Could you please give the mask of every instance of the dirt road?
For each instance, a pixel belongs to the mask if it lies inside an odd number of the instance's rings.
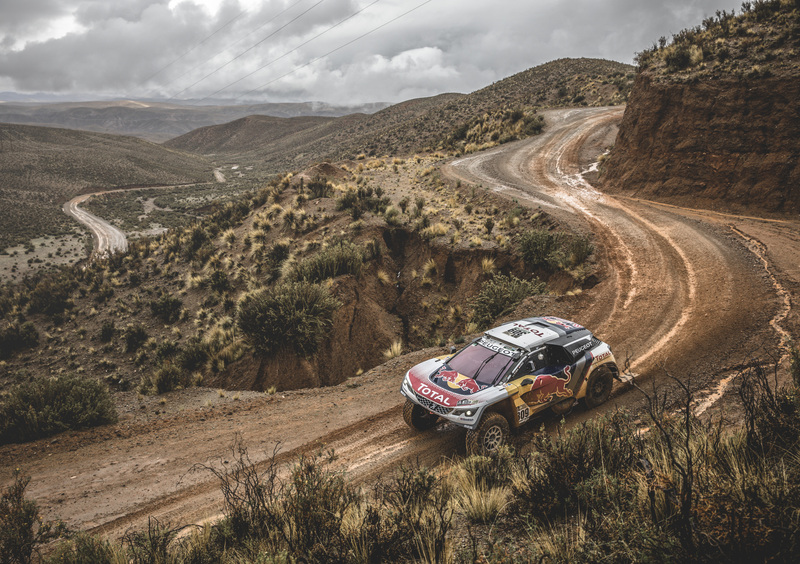
[[[93,254],[98,257],[127,251],[128,245],[126,237],[123,232],[104,220],[79,207],[80,204],[96,194],[83,194],[72,199],[64,204],[63,211],[88,227],[91,231],[94,242]]]
[[[612,139],[622,111],[618,109],[589,109],[549,112],[546,116],[548,126],[544,135],[453,161],[444,172],[515,198],[523,205],[539,207],[595,236],[600,254],[600,282],[581,296],[564,301],[572,318],[596,330],[621,358],[630,355],[632,372],[642,381],[661,379],[664,367],[680,378],[713,367],[725,369],[747,360],[762,343],[778,343],[785,333],[797,335],[797,314],[791,307],[800,287],[798,224],[728,216],[603,195],[584,182],[580,173]],[[195,463],[231,465],[230,448],[238,435],[259,463],[279,445],[286,461],[323,447],[337,450],[340,465],[355,480],[367,481],[407,460],[431,464],[463,452],[463,431],[445,423],[427,434],[414,434],[401,421],[399,383],[406,368],[441,351],[432,348],[395,359],[337,387],[223,401],[211,390],[191,390],[192,404],[183,396],[167,395],[163,406],[156,399],[131,397],[118,425],[24,445],[0,448],[0,481],[6,481],[16,466],[33,476],[28,493],[39,502],[47,518],[60,517],[74,527],[119,536],[130,527],[141,527],[150,514],[175,524],[199,521],[217,514],[221,503],[216,483],[208,472],[190,471]],[[635,405],[641,398],[618,384],[613,401],[590,413],[578,408],[569,417],[570,425],[620,405]],[[723,371],[705,371],[709,391],[716,388],[715,376]],[[168,411],[168,416],[144,417],[155,410]]]

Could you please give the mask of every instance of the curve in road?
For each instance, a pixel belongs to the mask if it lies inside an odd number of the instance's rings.
[[[600,150],[586,152],[586,146],[611,137],[622,113],[618,108],[547,112],[547,130],[540,136],[453,161],[443,169],[448,175],[487,186],[530,207],[540,207],[576,229],[595,235],[601,281],[589,292],[566,300],[576,320],[595,330],[622,357],[629,353],[632,369],[643,379],[663,379],[665,370],[682,377],[709,364],[724,368],[738,364],[765,339],[777,340],[771,323],[796,323],[796,316],[776,290],[761,261],[730,226],[763,245],[763,256],[792,300],[800,287],[797,224],[767,224],[755,218],[717,217],[707,213],[601,194],[583,181],[580,172]],[[340,454],[338,463],[353,479],[368,481],[395,468],[399,462],[417,459],[428,466],[463,452],[463,430],[445,424],[426,434],[416,434],[406,427],[400,415],[401,397],[395,390],[406,368],[441,351],[425,350],[396,359],[361,376],[355,390],[346,385],[288,393],[284,396],[250,401],[231,411],[205,410],[187,413],[153,424],[93,430],[77,436],[76,442],[40,443],[2,450],[1,475],[10,475],[12,465],[23,465],[33,477],[29,490],[48,518],[67,515],[71,526],[119,536],[129,528],[145,526],[149,515],[174,523],[197,522],[217,514],[221,499],[214,477],[187,472],[195,462],[224,465],[221,459],[237,435],[260,454],[253,459],[261,465],[279,443],[289,456],[331,446]],[[571,425],[618,406],[639,404],[640,397],[618,384],[613,400],[598,410],[575,409],[567,421]],[[710,385],[717,391],[717,378]]]
[[[63,211],[84,225],[91,231],[94,243],[93,252],[93,257],[103,257],[119,252],[126,252],[128,248],[128,243],[124,233],[103,219],[83,209],[79,205],[93,196],[108,192],[99,192],[90,194],[83,194],[72,199],[64,204]]]

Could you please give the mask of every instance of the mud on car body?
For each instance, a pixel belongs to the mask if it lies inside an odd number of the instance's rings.
[[[609,346],[579,324],[556,317],[536,317],[510,322],[488,331],[453,355],[431,359],[415,366],[407,372],[401,387],[401,393],[405,396],[404,419],[414,429],[422,431],[435,425],[440,417],[467,429],[467,450],[469,454],[487,454],[493,452],[507,440],[510,429],[519,427],[535,415],[547,409],[562,415],[580,398],[592,409],[608,400],[618,369]]]

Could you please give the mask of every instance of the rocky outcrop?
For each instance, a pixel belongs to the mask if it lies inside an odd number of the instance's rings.
[[[734,210],[753,208],[774,212],[800,212],[800,81],[796,76],[676,81],[656,79],[645,71],[637,76],[611,157],[604,162],[600,182],[605,190],[691,206],[724,208]]]

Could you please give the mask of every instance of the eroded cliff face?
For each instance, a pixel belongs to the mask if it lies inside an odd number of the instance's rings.
[[[635,82],[613,151],[602,167],[600,182],[605,190],[695,207],[713,207],[735,211],[754,208],[772,212],[800,212],[800,81],[796,76],[701,80],[684,82],[656,79],[647,72],[640,72]]]

